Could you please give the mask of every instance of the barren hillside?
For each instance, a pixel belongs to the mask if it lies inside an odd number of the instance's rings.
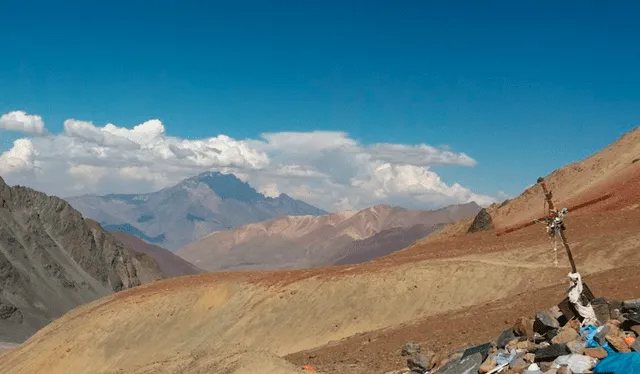
[[[595,208],[588,206],[578,210],[613,210],[628,206],[630,202],[640,201],[640,189],[636,187],[640,181],[640,127],[636,127],[615,142],[585,159],[557,169],[545,178],[545,182],[553,193],[553,199],[559,207],[570,207],[601,198],[606,199],[596,204]],[[528,222],[544,214],[544,201],[540,199],[542,192],[540,185],[535,184],[516,198],[500,204],[494,204],[488,208],[497,232]],[[473,218],[456,222],[429,236],[426,240],[437,240],[441,237],[466,233]],[[538,176],[532,176],[531,183],[533,184]]]
[[[110,232],[112,236],[129,248],[136,252],[148,255],[154,259],[165,277],[173,277],[192,274],[197,274],[204,271],[181,258],[164,248],[144,242],[143,240],[123,232],[115,231]]]
[[[177,254],[201,268],[212,271],[219,270],[282,269],[332,265],[349,255],[352,260],[364,261],[402,249],[415,240],[425,236],[443,224],[455,221],[461,218],[474,216],[481,208],[474,203],[451,206],[433,211],[411,210],[385,205],[374,206],[360,211],[342,212],[319,216],[287,216],[259,223],[246,225],[234,230],[217,232],[199,241],[183,247]],[[393,228],[395,235],[390,235]],[[414,227],[421,224],[420,229]],[[384,248],[380,247],[384,241]]]
[[[0,372],[13,373],[244,373],[248,372],[299,373],[301,365],[311,364],[321,373],[352,374],[389,371],[398,367],[397,353],[405,338],[431,342],[434,350],[444,350],[480,342],[471,340],[496,336],[519,315],[549,307],[562,299],[570,269],[563,251],[558,252],[559,266],[554,266],[554,253],[542,227],[530,226],[503,236],[487,231],[455,236],[440,236],[363,264],[301,270],[210,273],[164,280],[106,297],[75,309],[41,330],[24,344],[0,357]],[[593,183],[573,198],[598,194],[601,187],[614,180],[618,187],[614,200],[606,200],[571,214],[566,219],[567,235],[572,245],[578,268],[584,279],[598,295],[623,298],[640,297],[637,270],[629,266],[640,262],[640,212],[635,185],[639,163],[629,162],[625,167],[617,157],[614,163],[619,170],[600,183]],[[529,191],[514,201],[527,210],[526,201],[540,203],[543,195]],[[573,178],[587,181],[595,178],[584,175]],[[512,211],[512,215],[525,216],[529,213]]]
[[[117,291],[160,279],[162,275],[153,259],[143,254],[136,253],[124,247],[94,221],[86,220],[65,201],[24,187],[9,187],[0,177],[0,341],[22,341],[55,318],[79,305]]]

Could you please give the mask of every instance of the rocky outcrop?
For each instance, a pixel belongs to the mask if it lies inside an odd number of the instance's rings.
[[[470,227],[469,226],[468,232],[471,233],[484,231],[488,231],[494,228],[492,218],[486,208],[484,208],[479,211]]]
[[[0,177],[0,340],[16,341],[24,339],[50,321],[76,306],[108,294],[162,278],[159,268],[150,257],[136,253],[125,247],[96,223],[85,219],[64,200],[22,186],[10,187]]]

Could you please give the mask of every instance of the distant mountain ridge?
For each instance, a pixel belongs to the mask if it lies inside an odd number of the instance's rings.
[[[232,230],[217,232],[180,249],[176,254],[197,266],[208,271],[231,270],[251,270],[286,269],[362,262],[397,251],[434,231],[443,225],[463,218],[475,216],[481,209],[475,202],[447,207],[434,211],[412,210],[386,205],[379,205],[358,211],[349,211],[317,216],[285,216],[262,222],[245,225]]]
[[[102,196],[92,195],[85,195],[68,198],[69,203],[85,216],[96,220],[108,231],[122,231],[151,243],[171,250],[175,250],[187,244],[200,239],[215,231],[228,230],[246,224],[259,222],[281,216],[294,215],[321,215],[327,212],[284,194],[274,198],[265,196],[232,174],[225,174],[218,172],[205,172],[167,188],[155,192],[143,194],[111,194]]]

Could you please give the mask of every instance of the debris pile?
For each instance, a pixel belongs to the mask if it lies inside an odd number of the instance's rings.
[[[415,343],[407,343],[402,348],[401,355],[407,357],[407,368],[386,374],[491,374],[496,373],[549,374],[606,373],[625,374],[640,373],[640,299],[623,301],[609,300],[602,298],[594,298],[587,286],[583,283],[582,294],[593,309],[596,318],[585,318],[567,296],[560,304],[547,310],[537,312],[533,317],[522,317],[515,321],[513,327],[502,332],[495,341],[455,351],[447,357],[439,356]]]

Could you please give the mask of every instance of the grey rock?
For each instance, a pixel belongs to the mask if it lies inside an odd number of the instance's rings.
[[[578,354],[582,354],[583,352],[586,347],[586,342],[580,339],[578,339],[572,341],[568,343],[567,344],[568,349],[573,353]]]
[[[433,373],[446,374],[477,374],[478,371],[483,362],[481,353],[477,353],[463,358],[451,360]]]
[[[550,330],[559,329],[560,325],[557,319],[549,312],[546,311],[536,312],[536,318],[534,324],[534,331],[539,333],[544,334]]]
[[[513,330],[514,329],[510,328],[502,332],[498,338],[496,344],[498,348],[503,348],[511,341],[517,338],[517,336]]]
[[[429,358],[424,355],[420,353],[416,353],[410,357],[407,361],[407,367],[413,372],[422,374],[431,368],[431,363]]]
[[[485,231],[489,231],[494,227],[492,219],[486,208],[483,208],[476,216],[473,222],[467,231],[470,233]]]
[[[418,344],[413,342],[409,342],[404,345],[403,346],[401,352],[401,356],[410,356],[421,352],[421,346]]]
[[[536,362],[541,361],[549,361],[554,359],[560,356],[566,355],[572,353],[569,349],[566,344],[552,344],[552,345],[538,349],[535,353],[535,358]]]
[[[640,312],[640,299],[634,299],[630,300],[626,300],[622,302],[622,312]]]
[[[64,200],[22,186],[10,187],[0,177],[0,280],[0,341],[23,341],[36,331],[74,307],[112,293],[163,278],[157,265],[149,256],[135,253],[121,244],[94,221],[85,219]]]

